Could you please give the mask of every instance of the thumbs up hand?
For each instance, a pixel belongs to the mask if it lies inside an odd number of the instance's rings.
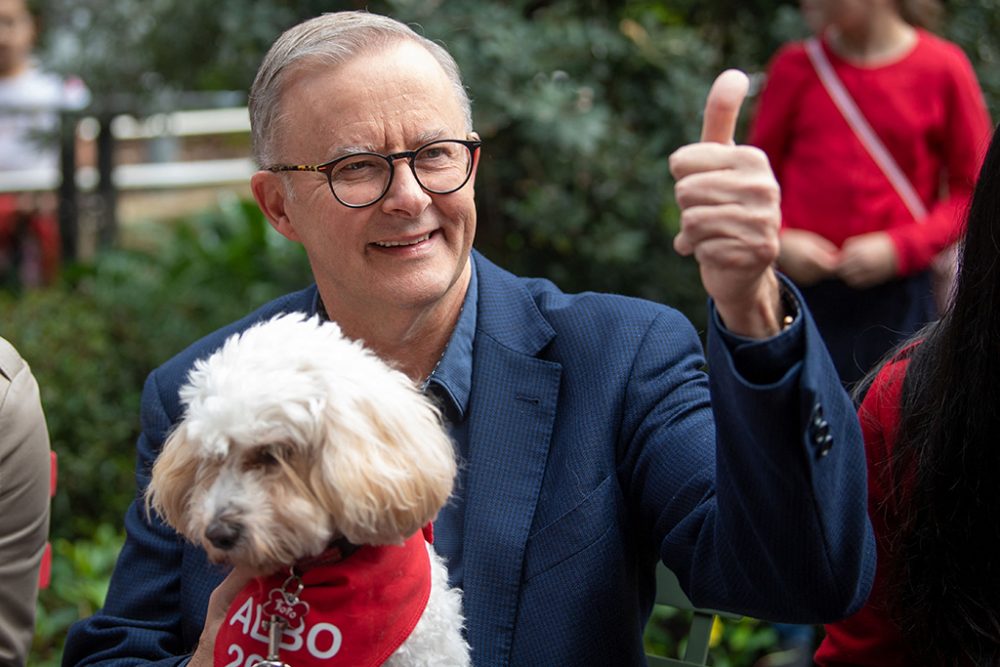
[[[754,147],[734,145],[734,134],[741,106],[749,87],[748,76],[737,70],[726,70],[715,80],[706,100],[701,142],[679,148],[669,158],[670,172],[676,180],[675,195],[681,211],[680,232],[674,239],[674,247],[682,255],[693,255],[698,262],[702,282],[727,328],[736,334],[756,338],[763,338],[779,333],[782,314],[777,278],[772,267],[779,254],[780,189],[764,153]]]

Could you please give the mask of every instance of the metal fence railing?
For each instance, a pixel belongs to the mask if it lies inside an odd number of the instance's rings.
[[[53,192],[57,195],[62,257],[71,260],[78,256],[80,237],[80,216],[84,206],[89,205],[97,220],[98,244],[112,243],[117,234],[117,199],[120,192],[228,186],[247,183],[255,168],[246,150],[237,157],[200,156],[196,160],[184,155],[180,144],[212,136],[249,135],[249,118],[246,106],[233,105],[215,108],[193,108],[141,116],[122,111],[93,113],[61,111],[57,138],[59,158],[57,164],[37,166],[27,163],[23,169],[0,170],[0,194]],[[139,159],[119,164],[115,153],[124,144],[144,144]],[[77,148],[82,139],[93,144],[93,164],[80,166]],[[13,111],[0,109],[0,117]]]

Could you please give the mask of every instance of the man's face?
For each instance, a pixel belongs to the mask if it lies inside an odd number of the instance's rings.
[[[312,172],[257,176],[286,193],[282,198],[285,225],[272,214],[272,222],[286,237],[303,242],[327,309],[335,319],[357,317],[384,307],[428,309],[447,299],[461,299],[468,280],[468,257],[475,231],[476,217],[473,198],[474,165],[472,177],[462,189],[447,195],[431,195],[420,188],[405,160],[398,160],[390,189],[380,201],[366,208],[350,209],[334,199],[324,175]],[[277,135],[275,156],[281,164],[318,164],[355,151],[372,151],[385,154],[414,149],[436,139],[468,139],[463,111],[443,70],[425,49],[405,40],[373,55],[360,55],[338,67],[311,66],[292,74],[282,96],[281,132]]]
[[[0,0],[0,76],[11,76],[20,72],[26,64],[32,48],[35,34],[33,21],[25,5],[24,0]]]

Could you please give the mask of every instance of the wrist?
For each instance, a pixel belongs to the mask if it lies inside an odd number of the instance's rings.
[[[790,295],[785,296],[785,291],[773,270],[768,270],[761,278],[754,294],[749,298],[739,303],[729,304],[716,301],[715,305],[720,319],[727,330],[734,334],[745,338],[762,339],[776,335],[792,323],[797,315],[798,309],[794,298]]]

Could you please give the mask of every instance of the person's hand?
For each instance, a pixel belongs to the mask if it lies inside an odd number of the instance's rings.
[[[849,238],[844,242],[840,252],[840,261],[836,269],[838,277],[851,287],[861,289],[872,287],[890,281],[897,274],[898,260],[894,244],[886,232],[873,232]]]
[[[836,245],[827,239],[813,232],[796,229],[786,229],[780,235],[780,254],[778,262],[780,269],[797,284],[803,286],[813,285],[823,279],[835,276],[839,261],[839,250]]]
[[[236,595],[254,576],[253,572],[237,568],[230,572],[227,576],[211,594],[206,615],[205,624],[196,649],[187,667],[212,667],[214,663],[214,645],[217,634],[225,619],[226,614]]]
[[[679,148],[669,157],[670,171],[676,180],[675,195],[681,211],[681,230],[674,240],[674,248],[682,255],[693,255],[698,262],[703,286],[714,301],[719,314],[728,329],[737,334],[757,338],[767,337],[780,332],[781,310],[777,278],[772,267],[779,254],[780,190],[765,154],[755,147],[734,145],[734,134],[740,108],[749,86],[748,76],[737,70],[727,70],[716,79],[706,101],[701,142]]]

